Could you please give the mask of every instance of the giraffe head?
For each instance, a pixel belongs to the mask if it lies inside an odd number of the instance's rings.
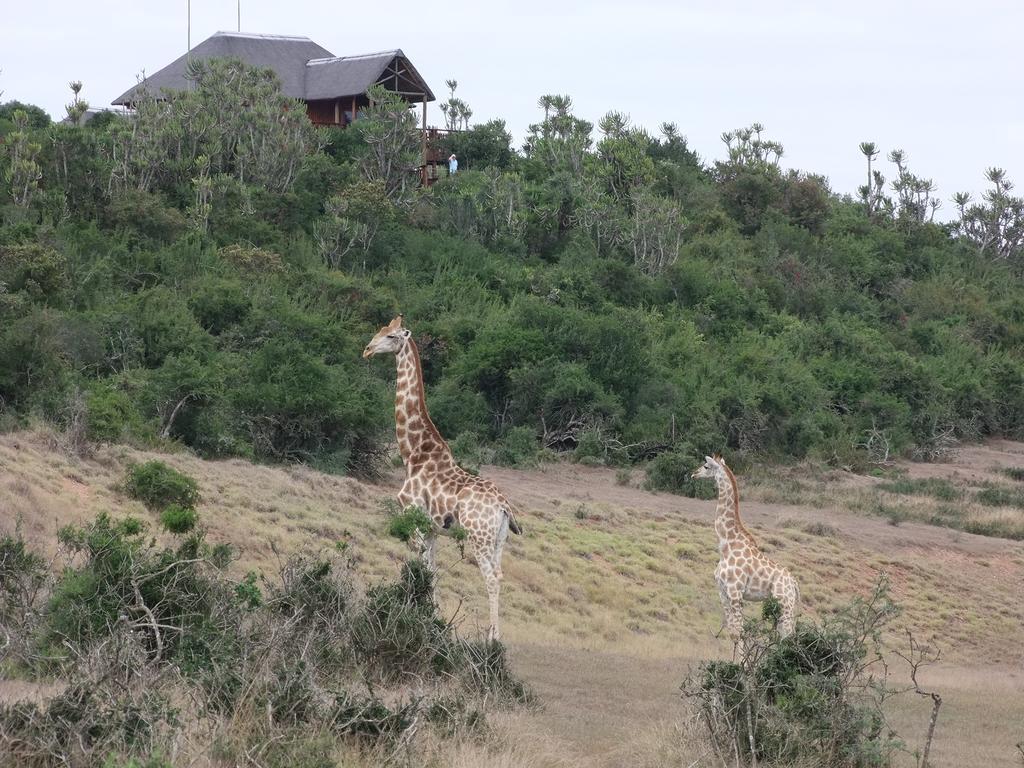
[[[726,465],[724,459],[719,455],[714,456],[705,456],[705,460],[690,476],[695,479],[706,478],[716,478],[718,474],[723,472]]]
[[[369,342],[362,353],[364,358],[379,354],[396,353],[408,340],[411,336],[411,332],[407,329],[402,327],[402,315],[398,315],[387,325],[380,329]]]

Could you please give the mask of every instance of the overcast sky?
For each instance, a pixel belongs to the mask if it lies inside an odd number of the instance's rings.
[[[458,94],[474,108],[474,122],[502,116],[518,140],[538,114],[536,99],[545,92],[570,94],[580,116],[595,121],[610,108],[630,114],[633,122],[655,130],[662,121],[675,121],[703,159],[722,157],[721,132],[759,120],[785,147],[784,165],[828,175],[835,191],[853,192],[865,173],[857,143],[872,139],[884,150],[904,148],[912,171],[935,180],[949,216],[955,190],[981,191],[985,167],[999,165],[1024,189],[1024,3],[1014,0],[859,0],[855,2],[686,1],[490,2],[483,0],[348,2],[313,0],[241,0],[242,32],[306,35],[339,56],[402,47],[438,96],[443,96],[447,77],[459,80]],[[0,24],[0,88],[3,98],[37,103],[59,118],[68,99],[67,81],[84,80],[83,97],[102,107],[134,83],[137,72],[154,72],[186,51],[186,0],[27,0],[6,3]],[[192,0],[192,45],[217,31],[236,29],[236,0]],[[440,112],[432,105],[432,123],[440,124]]]

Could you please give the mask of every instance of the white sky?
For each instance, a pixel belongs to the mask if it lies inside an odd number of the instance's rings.
[[[459,80],[458,94],[474,108],[474,123],[502,116],[518,140],[539,113],[535,102],[542,93],[566,93],[573,97],[579,115],[595,122],[607,109],[618,109],[652,130],[665,120],[674,121],[705,160],[722,157],[721,132],[759,120],[786,149],[783,165],[826,174],[837,192],[854,192],[865,173],[858,142],[872,139],[884,150],[904,148],[914,173],[935,179],[949,217],[955,190],[981,191],[985,167],[999,165],[1024,189],[1024,4],[1016,0],[860,0],[856,2],[691,1],[491,2],[484,0],[345,2],[314,0],[240,0],[243,32],[307,35],[338,56],[401,47],[441,98],[446,77]],[[137,72],[154,72],[186,50],[186,0],[5,0],[0,22],[0,98],[37,103],[59,118],[68,99],[67,81],[81,79],[92,106],[104,106],[134,83]],[[192,45],[221,29],[236,29],[236,0],[192,0]],[[440,112],[431,104],[431,123],[440,124]]]

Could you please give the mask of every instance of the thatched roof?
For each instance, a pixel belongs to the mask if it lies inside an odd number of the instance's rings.
[[[186,90],[190,84],[186,77],[187,59],[237,58],[250,65],[272,69],[281,81],[282,92],[287,96],[309,101],[362,95],[370,85],[380,82],[390,89],[418,101],[425,94],[429,102],[435,100],[432,92],[400,49],[361,56],[336,57],[327,50],[305,37],[224,32],[218,32],[195,47],[192,51],[151,75],[113,101],[115,105],[130,106],[143,86],[158,95],[165,90]]]

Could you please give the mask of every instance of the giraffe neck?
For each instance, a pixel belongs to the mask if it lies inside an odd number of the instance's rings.
[[[396,425],[396,435],[400,453],[410,473],[432,458],[437,464],[454,463],[450,450],[431,419],[426,405],[420,356],[414,341],[410,338],[396,353],[397,371],[395,409]]]
[[[753,538],[740,519],[739,510],[738,491],[735,478],[729,469],[724,467],[715,477],[718,493],[717,515],[715,523],[715,529],[719,539],[720,545],[742,542],[745,546],[754,546]]]

